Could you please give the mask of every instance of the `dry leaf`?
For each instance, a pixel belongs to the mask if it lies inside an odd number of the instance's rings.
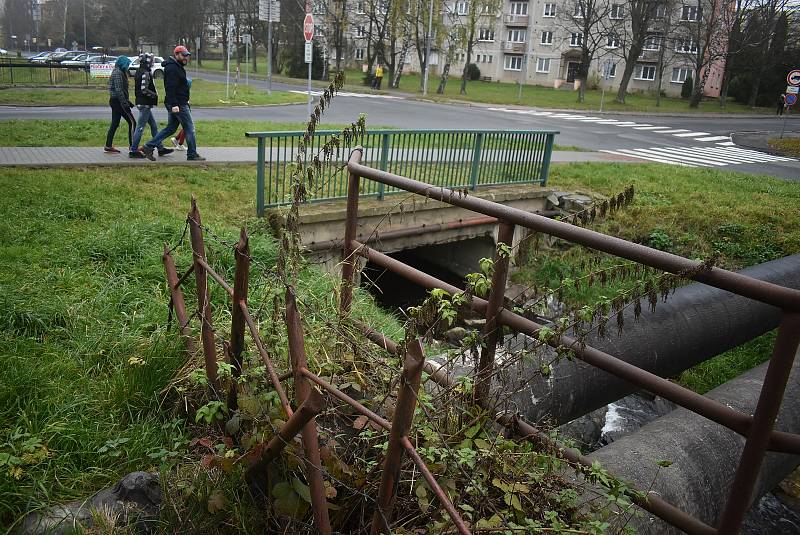
[[[208,498],[208,502],[207,506],[209,513],[214,514],[224,509],[227,504],[227,500],[223,492],[219,490],[214,490]]]

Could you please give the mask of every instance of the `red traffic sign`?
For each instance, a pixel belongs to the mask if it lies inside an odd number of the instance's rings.
[[[796,69],[789,72],[787,76],[787,81],[789,85],[796,86],[800,86],[800,69]]]
[[[306,13],[303,24],[303,32],[305,41],[309,42],[312,41],[314,34],[314,22],[313,17],[311,13]]]

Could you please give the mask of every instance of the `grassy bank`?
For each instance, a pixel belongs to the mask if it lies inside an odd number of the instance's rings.
[[[284,91],[273,91],[271,95],[260,89],[242,85],[238,86],[235,97],[232,84],[227,100],[225,84],[197,79],[192,83],[191,100],[193,106],[198,107],[240,106],[297,103],[306,103],[306,96]],[[13,87],[0,90],[0,105],[51,106],[90,105],[108,105],[108,92],[105,87],[99,88],[26,88]],[[162,101],[163,99],[163,88],[158,81]],[[134,89],[130,89],[131,97]]]
[[[800,195],[800,188],[796,183],[732,172],[709,169],[689,169],[663,165],[582,164],[552,166],[549,186],[564,190],[592,191],[607,195],[620,192],[630,183],[635,187],[636,194],[632,205],[609,219],[591,226],[600,231],[690,258],[708,258],[716,253],[721,254],[717,265],[734,270],[800,252],[800,220],[796,216]],[[557,287],[564,278],[571,277],[583,262],[595,260],[605,267],[614,262],[608,257],[577,246],[532,252],[526,261],[530,267],[523,268],[515,276],[518,283]],[[680,381],[693,389],[704,392],[767,359],[772,334],[757,340],[684,373]],[[612,296],[614,291],[625,285],[612,285],[589,292],[566,292],[567,300],[574,303],[597,300],[601,295]]]
[[[251,167],[233,167],[208,170],[182,168],[163,173],[134,169],[36,170],[0,169],[0,211],[5,215],[0,223],[0,367],[0,487],[0,528],[9,528],[24,513],[48,503],[87,496],[130,471],[150,469],[187,454],[189,438],[185,422],[172,401],[166,401],[158,394],[187,360],[173,323],[168,331],[167,297],[161,258],[163,244],[179,242],[191,192],[197,194],[205,224],[224,240],[235,241],[239,225],[253,214]],[[302,275],[298,294],[324,317],[331,306],[331,279],[311,269]],[[277,244],[254,221],[250,221],[252,255],[268,266],[274,264]],[[221,306],[214,312],[220,334],[229,329],[223,295],[214,284],[213,301]],[[251,278],[253,304],[265,300],[263,276],[256,266]],[[210,259],[227,270],[233,266],[221,243],[208,239],[217,254]],[[362,313],[380,324],[385,315],[358,298]],[[179,267],[191,264],[185,246],[178,250]],[[267,329],[272,322],[256,313]],[[187,305],[191,308],[191,289],[187,289]]]
[[[771,148],[779,150],[783,154],[789,156],[800,156],[800,137],[787,137],[782,139],[776,138],[768,140]]]

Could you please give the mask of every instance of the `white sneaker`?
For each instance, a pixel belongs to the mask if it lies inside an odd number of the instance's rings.
[[[184,145],[179,144],[176,138],[172,136],[171,141],[177,151],[185,151],[186,149]]]

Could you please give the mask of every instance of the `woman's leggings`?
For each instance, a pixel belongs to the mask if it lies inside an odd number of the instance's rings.
[[[126,120],[128,127],[128,147],[132,147],[132,139],[136,125],[136,121],[132,113],[130,108],[126,105],[121,104],[117,99],[110,99],[109,102],[112,112],[112,120],[107,134],[106,147],[110,147],[113,146],[114,137],[122,117]]]

